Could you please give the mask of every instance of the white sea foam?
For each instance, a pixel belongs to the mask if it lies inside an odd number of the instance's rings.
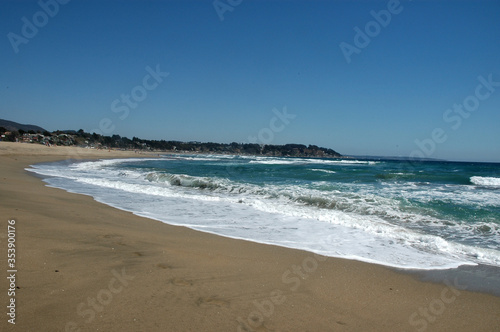
[[[92,170],[101,169],[108,166],[117,165],[121,164],[125,162],[129,163],[146,161],[163,160],[159,158],[128,158],[126,159],[104,159],[96,161],[78,162],[72,164],[68,167],[77,170]]]
[[[400,196],[408,201],[412,200],[424,203],[435,202],[439,201],[444,202],[463,205],[486,206],[500,206],[500,191],[491,190],[487,191],[476,190],[475,186],[454,184],[452,185],[432,185],[428,182],[393,182],[383,184],[383,188],[374,188],[362,184],[358,187],[364,187],[364,191],[379,195],[386,197],[393,197]]]
[[[375,165],[379,163],[375,161],[365,161],[346,159],[326,159],[298,158],[294,158],[286,157],[288,158],[278,157],[252,157],[249,163],[252,164],[282,165],[291,164],[289,165],[298,164],[315,164],[338,165]]]
[[[310,169],[313,171],[326,173],[331,174],[335,174],[336,172],[331,170],[321,169]]]
[[[320,164],[343,165],[376,165],[382,163],[378,161],[370,161],[351,159],[333,159],[311,158],[283,157],[261,156],[230,155],[210,154],[184,155],[185,154],[172,154],[167,157],[183,160],[202,161],[215,161],[240,160],[246,160],[251,164],[283,165],[304,164]]]
[[[248,162],[251,164],[258,164],[277,165],[283,165],[290,164],[288,165],[297,164],[304,164],[308,162],[304,160],[284,160],[274,159],[264,160],[260,159],[262,160],[252,160]]]
[[[488,177],[474,176],[470,178],[471,183],[472,183],[476,185],[483,186],[496,187],[500,187],[500,178],[494,177]]]
[[[324,182],[308,187],[293,184],[260,186],[255,184],[234,182],[223,178],[194,176],[153,171],[149,169],[121,168],[120,163],[134,163],[134,159],[77,163],[69,166],[58,164],[36,165],[29,170],[39,174],[54,177],[46,180],[50,185],[91,195],[101,202],[145,216],[166,222],[226,236],[302,249],[329,256],[349,258],[402,268],[437,269],[480,263],[500,266],[500,252],[494,248],[487,249],[455,242],[423,231],[434,225],[439,231],[443,231],[443,221],[433,216],[402,210],[400,206],[401,202],[393,198],[392,191],[403,191],[400,184],[391,184],[376,190],[363,184],[351,184],[347,191],[333,188],[318,189],[314,186],[327,186]],[[456,230],[456,234],[473,237],[480,233],[500,240],[498,224],[489,222],[465,225],[453,221],[449,221],[448,228]],[[408,197],[421,199],[425,196],[418,186],[405,189]],[[439,196],[440,191],[436,189],[433,197]],[[442,189],[443,198],[448,194]],[[475,194],[471,188],[467,194]]]

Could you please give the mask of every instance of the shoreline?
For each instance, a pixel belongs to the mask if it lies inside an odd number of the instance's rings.
[[[130,330],[195,330],[244,331],[287,330],[298,331],[308,329],[318,331],[384,330],[395,329],[407,331],[431,329],[441,329],[491,331],[500,327],[500,301],[498,297],[464,290],[460,281],[452,278],[448,284],[420,281],[412,272],[400,271],[377,265],[338,258],[329,258],[298,250],[222,237],[141,217],[97,202],[91,197],[45,186],[41,180],[24,170],[29,164],[67,159],[121,158],[147,156],[131,152],[113,151],[77,151],[73,148],[36,146],[32,147],[27,144],[0,142],[2,215],[4,219],[1,240],[6,239],[6,219],[16,219],[18,252],[17,328],[24,329],[81,331],[100,329],[109,331]],[[0,326],[13,329],[5,314]],[[2,250],[6,251],[6,241],[1,241]],[[2,300],[8,300],[5,291]]]

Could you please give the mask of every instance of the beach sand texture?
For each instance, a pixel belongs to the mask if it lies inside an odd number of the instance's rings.
[[[23,170],[31,164],[72,158],[81,159],[139,157],[135,152],[79,149],[75,147],[47,147],[40,145],[0,142],[0,258],[3,274],[7,277],[7,221],[16,220],[16,325],[8,323],[9,283],[5,276],[1,285],[2,312],[0,331],[500,331],[500,297],[460,289],[460,280],[449,280],[449,285],[424,282],[381,266],[347,260],[317,256],[307,252],[220,237],[147,219],[98,203],[90,197],[47,187],[40,179]]]

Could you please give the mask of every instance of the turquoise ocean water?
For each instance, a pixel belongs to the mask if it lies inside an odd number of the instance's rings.
[[[149,159],[128,159],[75,162],[71,161],[33,165],[29,170],[43,176],[49,185],[70,191],[90,195],[100,202],[174,225],[183,225],[191,228],[224,236],[301,249],[329,256],[353,259],[406,269],[438,270],[465,265],[481,264],[500,267],[500,164],[443,162],[433,161],[411,163],[404,161],[376,159],[322,159],[209,155],[182,155],[178,154]]]

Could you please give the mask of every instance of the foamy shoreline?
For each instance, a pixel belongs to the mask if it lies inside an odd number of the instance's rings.
[[[138,157],[133,153],[98,151],[83,153],[69,149],[0,142],[1,174],[1,215],[18,220],[19,289],[17,293],[17,330],[68,330],[78,327],[85,330],[121,331],[125,330],[174,331],[184,330],[229,331],[266,329],[334,331],[367,330],[384,331],[389,329],[410,331],[422,329],[468,331],[491,331],[500,326],[498,297],[458,289],[460,281],[449,285],[419,282],[412,277],[375,265],[314,255],[302,251],[229,239],[168,225],[140,217],[95,202],[92,198],[46,187],[40,179],[28,175],[23,169],[31,164],[71,158]],[[1,322],[2,330],[12,330],[5,317]],[[88,304],[87,298],[96,298],[97,307]]]

